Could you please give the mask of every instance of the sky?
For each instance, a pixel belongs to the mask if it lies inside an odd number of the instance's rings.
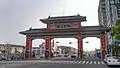
[[[77,15],[78,13],[82,16],[87,16],[87,22],[82,22],[82,26],[89,26],[98,25],[98,17],[97,13],[98,5],[99,0],[0,0],[0,34],[0,43],[6,43],[6,40],[8,43],[17,44],[25,45],[25,36],[24,36],[18,33],[21,31],[29,29],[30,27],[35,28],[44,28],[47,26],[38,20],[41,19],[45,18],[49,16],[60,16],[73,15]],[[92,38],[85,38],[83,42],[84,48],[85,49],[89,50],[93,50],[95,48],[99,48],[100,44],[99,45],[100,41],[98,38],[94,38],[90,37]],[[61,38],[63,39],[58,38],[60,39],[55,39],[55,41],[59,41],[59,44],[57,45],[64,45],[68,46],[77,47],[77,43],[75,43],[77,40],[73,38],[72,39],[68,38],[69,39]],[[37,46],[38,45],[42,42],[45,41],[41,39],[39,40],[34,40],[33,42],[33,46]],[[68,40],[73,42],[73,44],[69,45]],[[84,43],[85,41],[89,41],[89,43]],[[75,44],[74,46],[72,45]]]

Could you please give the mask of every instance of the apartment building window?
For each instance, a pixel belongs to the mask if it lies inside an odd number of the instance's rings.
[[[110,4],[114,4],[114,1],[112,0],[110,2]]]
[[[105,10],[105,8],[102,8],[102,10]]]
[[[104,2],[102,5],[102,6],[106,6]]]
[[[115,3],[118,4],[119,2],[119,0],[115,0]]]
[[[120,16],[117,17],[120,18]]]

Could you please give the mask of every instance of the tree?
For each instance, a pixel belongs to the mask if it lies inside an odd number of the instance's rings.
[[[118,40],[120,40],[120,19],[118,19],[113,27],[111,27],[110,34],[111,32],[111,36],[113,36]]]

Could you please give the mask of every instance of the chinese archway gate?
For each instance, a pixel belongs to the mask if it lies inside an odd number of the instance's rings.
[[[110,30],[106,27],[100,26],[81,26],[81,22],[82,22],[86,21],[86,17],[85,16],[75,15],[73,16],[67,16],[55,17],[51,17],[49,16],[48,18],[44,19],[40,19],[40,21],[46,24],[47,24],[46,28],[35,29],[31,29],[24,31],[20,32],[20,34],[22,34],[26,35],[26,52],[25,54],[26,58],[31,58],[32,48],[32,40],[39,38],[45,39],[45,44],[46,48],[45,55],[46,58],[52,56],[50,55],[52,50],[50,49],[52,49],[51,46],[51,39],[56,38],[67,38],[72,37],[78,39],[78,57],[80,57],[81,58],[83,54],[83,38],[88,37],[97,37],[101,39],[101,45],[103,57],[106,53],[106,41],[105,36],[107,35],[103,34],[105,35],[101,35],[101,32]]]

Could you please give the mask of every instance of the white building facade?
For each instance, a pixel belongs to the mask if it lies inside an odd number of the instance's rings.
[[[44,57],[45,51],[45,43],[43,41],[43,43],[38,46],[40,47],[32,47],[32,51],[35,53],[35,57]]]

